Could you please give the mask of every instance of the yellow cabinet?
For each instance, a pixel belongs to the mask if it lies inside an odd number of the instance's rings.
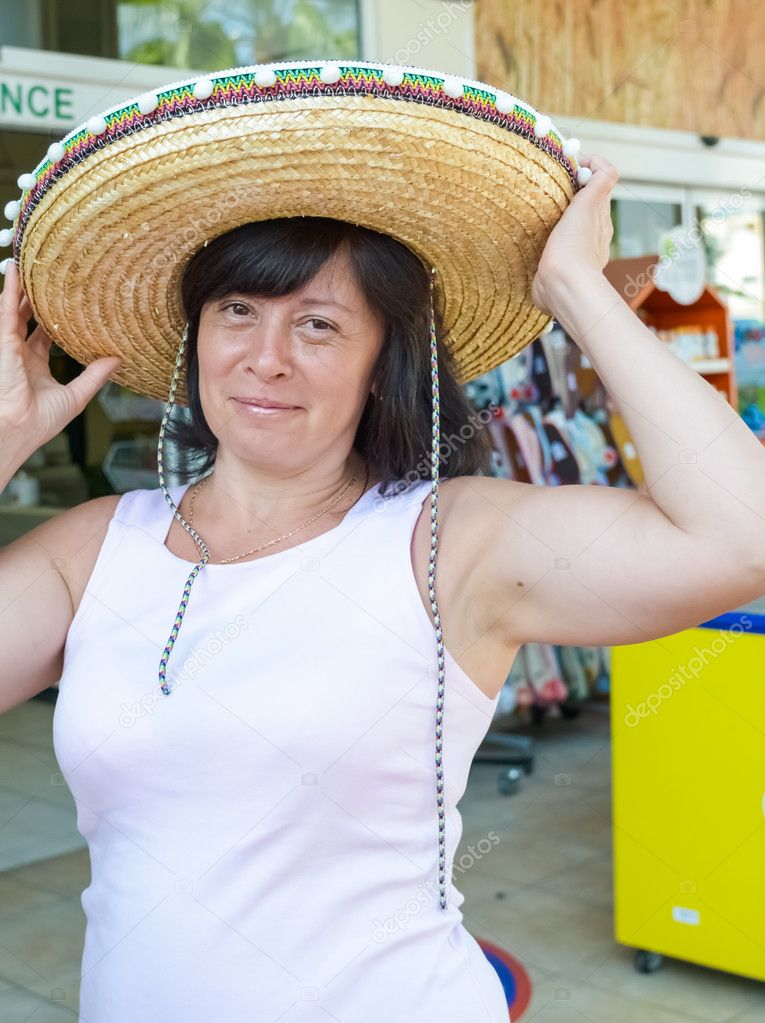
[[[759,600],[690,630],[645,643],[613,647],[611,663],[611,711],[613,778],[615,937],[618,942],[636,948],[636,968],[650,972],[666,955],[765,981],[765,600]]]

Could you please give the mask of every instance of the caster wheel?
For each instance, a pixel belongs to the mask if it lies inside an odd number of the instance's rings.
[[[663,957],[661,954],[639,949],[635,953],[634,965],[637,972],[644,973],[652,973],[658,971],[661,967],[663,963]]]
[[[523,775],[523,771],[516,767],[508,767],[499,774],[498,779],[498,786],[499,792],[503,795],[510,795],[515,793],[519,788]]]

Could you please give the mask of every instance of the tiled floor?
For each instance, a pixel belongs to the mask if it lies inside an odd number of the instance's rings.
[[[513,796],[498,795],[498,765],[474,763],[462,807],[464,826],[461,854],[493,830],[500,839],[486,854],[467,858],[467,869],[454,873],[456,886],[465,894],[464,923],[472,933],[509,949],[526,967],[533,981],[533,997],[523,1023],[684,1023],[695,1021],[765,1023],[765,984],[670,959],[652,976],[635,972],[631,952],[613,941],[610,770],[607,705],[594,705],[575,721],[549,720],[532,732],[536,742],[535,772]],[[35,699],[0,718],[0,993],[0,1023],[71,1023],[77,1019],[77,993],[84,924],[79,895],[89,882],[89,857],[75,826],[74,804],[57,768],[50,741],[52,706]]]

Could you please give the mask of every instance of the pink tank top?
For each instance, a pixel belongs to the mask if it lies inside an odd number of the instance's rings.
[[[304,544],[248,562],[205,566],[197,576],[168,666],[169,697],[159,689],[158,668],[192,564],[164,547],[173,514],[160,488],[135,490],[122,495],[68,636],[53,725],[54,751],[76,803],[78,828],[88,843],[92,878],[80,897],[87,919],[82,963],[81,1014],[82,1021],[182,1020],[186,1023],[315,1023],[321,1019],[358,1023],[508,1023],[507,1003],[499,977],[463,923],[455,853],[463,829],[458,807],[473,756],[488,729],[499,697],[490,700],[446,655],[443,749],[446,812],[447,910],[439,908],[435,758],[436,642],[432,620],[418,593],[410,556],[411,536],[431,482],[425,479],[385,499],[373,486],[337,526]],[[490,856],[497,839],[489,832],[482,854]],[[186,487],[168,488],[177,506]]]

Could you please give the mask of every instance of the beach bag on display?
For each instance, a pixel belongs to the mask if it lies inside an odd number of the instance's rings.
[[[524,412],[518,412],[510,418],[510,425],[527,473],[529,482],[536,485],[541,485],[545,483],[545,479],[543,459],[543,451],[533,418],[528,415],[528,409]]]
[[[547,362],[551,378],[553,392],[556,398],[564,402],[567,388],[566,377],[566,356],[568,345],[565,334],[560,326],[556,326],[550,331],[544,334],[540,338]]]
[[[534,694],[534,702],[546,706],[566,701],[568,695],[568,691],[561,676],[560,668],[552,646],[545,643],[525,643],[521,649],[525,660],[527,684]]]
[[[580,482],[580,476],[578,464],[563,423],[551,412],[542,417],[542,426],[545,432],[550,452],[551,467],[548,479],[552,485],[575,484]]]
[[[507,415],[516,411],[520,403],[532,400],[534,394],[534,390],[531,380],[531,350],[529,345],[518,354],[500,365],[497,369],[501,383],[503,402]]]
[[[464,384],[464,391],[470,402],[478,412],[488,408],[499,408],[503,403],[503,395],[502,382],[497,368],[483,374]]]
[[[502,428],[502,433],[504,444],[513,472],[512,478],[520,482],[531,483],[532,479],[520,444],[517,435],[511,422],[505,422]]]
[[[552,421],[561,428],[566,430],[579,468],[580,480],[581,484],[599,484],[607,481],[599,466],[599,453],[592,448],[592,435],[585,425],[586,415],[578,408],[572,417],[566,419],[560,410],[553,410],[549,415]],[[605,446],[601,434],[601,448]]]
[[[564,679],[570,698],[581,700],[589,696],[590,691],[586,674],[582,661],[577,652],[577,648],[566,645],[556,645],[556,650]]]
[[[625,421],[618,411],[612,411],[609,416],[609,425],[610,431],[618,450],[622,464],[629,478],[638,490],[645,487],[645,479],[642,467],[633,441]]]
[[[583,668],[589,685],[593,687],[603,670],[601,647],[591,646],[578,647]]]
[[[486,425],[492,448],[492,460],[496,476],[511,479],[516,479],[516,467],[507,447],[506,441],[507,425],[503,415],[491,419]]]
[[[544,347],[541,338],[536,338],[529,347],[531,351],[531,358],[530,380],[533,392],[532,400],[547,408],[554,398],[551,376]]]

